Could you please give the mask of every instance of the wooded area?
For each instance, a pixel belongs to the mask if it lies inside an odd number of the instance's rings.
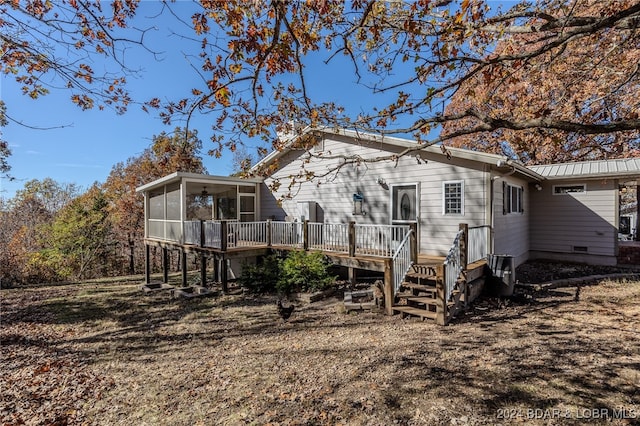
[[[134,192],[138,186],[176,171],[206,173],[200,155],[202,144],[195,133],[176,128],[173,133],[154,136],[152,145],[139,156],[130,158],[125,162],[114,165],[106,181],[84,189],[72,184],[60,183],[50,179],[28,181],[12,199],[6,200],[0,197],[0,255],[0,281],[5,288],[19,283],[48,282],[140,273],[144,271],[144,211],[142,197]]]

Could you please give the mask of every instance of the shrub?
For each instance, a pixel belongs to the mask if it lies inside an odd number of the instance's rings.
[[[245,288],[252,293],[263,293],[275,291],[280,273],[281,259],[274,254],[264,257],[262,262],[257,264],[252,264],[244,263],[242,267],[242,272],[238,280],[241,286]]]
[[[316,291],[325,289],[335,282],[336,277],[329,274],[328,269],[330,265],[322,253],[316,252],[292,251],[281,263],[280,279],[277,284],[277,290],[283,293],[288,294],[294,291]]]

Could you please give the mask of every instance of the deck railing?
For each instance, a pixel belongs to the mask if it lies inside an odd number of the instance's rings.
[[[365,225],[355,224],[355,231],[356,236],[355,243],[355,254],[382,257],[392,257],[395,251],[401,242],[409,232],[410,229],[408,225]]]
[[[470,263],[486,258],[489,253],[490,229],[492,228],[488,225],[482,225],[484,226],[468,227],[467,248],[468,253],[467,256],[467,262]]]
[[[201,228],[202,224],[200,220],[194,220],[192,221],[187,221],[183,222],[183,229],[184,243],[191,245],[199,245],[201,242]]]
[[[265,220],[260,222],[231,222],[227,224],[228,228],[228,238],[227,247],[231,248],[238,247],[247,247],[259,245],[265,245],[268,243],[267,238],[267,227],[269,223]]]
[[[464,230],[461,229],[456,235],[452,245],[444,262],[445,274],[444,285],[445,283],[445,302],[448,302],[451,298],[454,292],[455,286],[460,274],[464,268],[463,261],[461,254],[462,253],[460,245],[461,240],[464,238]]]
[[[413,231],[409,230],[406,234],[393,254],[392,258],[393,264],[393,296],[397,294],[402,283],[413,262],[412,259],[410,238]]]
[[[308,248],[310,249],[330,252],[345,253],[349,253],[349,224],[319,223],[310,223],[308,225]]]
[[[303,248],[304,244],[303,237],[304,237],[303,228],[303,222],[287,222],[271,221],[270,225],[271,229],[271,244],[278,246],[286,246],[299,248]]]
[[[411,229],[408,225],[362,225],[354,223],[325,223],[266,221],[253,222],[192,220],[186,221],[149,220],[147,237],[179,243],[223,250],[244,247],[269,246],[280,246],[347,254],[351,256],[366,256],[390,258],[394,256],[409,234]]]

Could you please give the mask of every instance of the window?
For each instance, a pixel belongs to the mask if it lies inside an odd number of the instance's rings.
[[[511,185],[503,182],[503,214],[518,213],[524,213],[523,204],[523,196],[524,192],[523,187]]]
[[[572,185],[553,185],[553,195],[559,195],[577,193],[582,193],[586,192],[586,184],[576,184]]]
[[[324,151],[324,138],[319,138],[317,142],[313,147],[313,149],[314,153],[318,153]]]
[[[443,182],[443,214],[464,214],[464,181],[449,181],[447,182]]]

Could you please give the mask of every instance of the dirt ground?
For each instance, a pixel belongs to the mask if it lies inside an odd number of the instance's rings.
[[[370,312],[342,313],[339,297],[310,304],[297,303],[292,318],[285,323],[277,314],[274,297],[224,296],[185,300],[173,300],[168,293],[145,295],[132,283],[92,283],[1,291],[0,423],[4,425],[84,424],[99,425],[269,425],[392,425],[599,424],[640,425],[640,282],[606,281],[595,285],[542,291],[521,302],[486,298],[447,327]]]

